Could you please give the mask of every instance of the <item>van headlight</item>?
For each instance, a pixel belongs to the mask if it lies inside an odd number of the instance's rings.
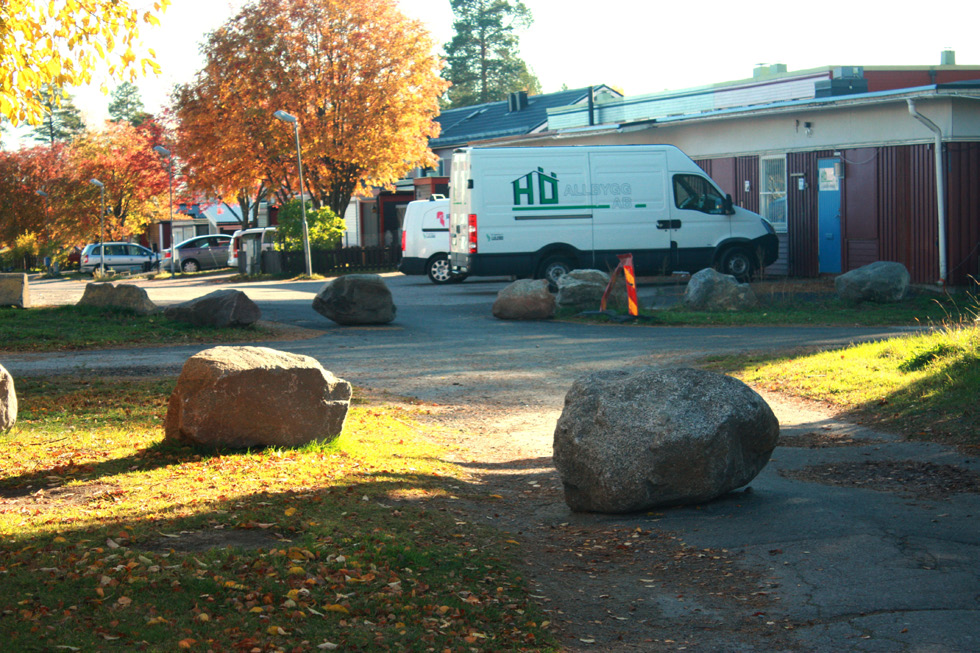
[[[773,226],[769,221],[764,218],[761,218],[762,225],[768,234],[776,234],[775,230]]]

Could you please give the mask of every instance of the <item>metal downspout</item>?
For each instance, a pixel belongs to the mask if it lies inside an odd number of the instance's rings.
[[[910,115],[918,120],[935,134],[935,160],[937,195],[939,250],[939,284],[945,287],[947,279],[947,249],[945,225],[945,201],[942,147],[942,129],[931,120],[918,112],[913,99],[907,98],[908,106]]]

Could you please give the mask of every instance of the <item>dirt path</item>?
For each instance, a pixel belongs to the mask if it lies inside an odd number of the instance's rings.
[[[478,406],[437,406],[431,418],[452,452],[453,460],[467,470],[478,498],[454,500],[449,507],[460,518],[490,525],[508,532],[521,554],[532,589],[568,651],[751,650],[800,650],[784,635],[795,627],[791,622],[776,625],[765,617],[774,603],[773,580],[729,551],[703,549],[687,545],[679,534],[657,529],[657,514],[627,517],[571,513],[564,502],[561,483],[552,463],[552,437],[561,407],[526,406],[518,410],[483,404]],[[833,446],[860,437],[878,437],[857,426],[836,419],[828,409],[817,404],[767,393],[763,394],[781,422],[783,438],[805,446]]]

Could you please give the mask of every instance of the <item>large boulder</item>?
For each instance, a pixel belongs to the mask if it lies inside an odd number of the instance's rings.
[[[838,297],[845,301],[856,303],[867,301],[882,303],[903,301],[910,293],[910,274],[902,263],[878,261],[835,277],[835,287]]]
[[[0,364],[0,434],[9,430],[16,424],[18,405],[14,382],[13,378],[4,367]]]
[[[571,271],[559,278],[556,301],[558,308],[567,308],[578,311],[599,310],[602,297],[609,283],[610,275],[600,270],[592,269],[580,269]],[[622,276],[619,276],[607,301],[607,309],[625,309],[628,305],[626,286]]]
[[[351,385],[323,368],[315,359],[262,347],[233,347],[221,346],[201,352],[186,360],[169,403],[165,428],[165,439],[212,448],[245,448],[269,446],[297,446],[313,441],[328,441],[337,437],[343,429],[351,397]]]
[[[720,311],[724,310],[731,311],[742,310],[756,306],[758,302],[756,297],[749,284],[739,283],[734,276],[723,274],[711,268],[706,268],[691,276],[686,288],[683,301],[686,306],[697,310]]]
[[[548,281],[543,279],[534,280],[528,279],[520,279],[508,285],[499,292],[492,308],[493,315],[500,319],[527,320],[535,320],[548,319],[554,316],[556,309],[556,302],[555,297],[549,290]]]
[[[722,374],[694,369],[643,369],[599,372],[577,379],[569,391],[554,434],[554,461],[563,482],[566,502],[573,510],[623,514],[665,506],[704,503],[750,482],[766,465],[779,437],[779,423],[766,402],[744,383]]]
[[[218,328],[248,326],[261,319],[261,310],[243,291],[231,289],[222,289],[183,303],[169,306],[164,309],[164,316],[172,320],[184,322],[199,326],[209,326]]]
[[[353,274],[339,277],[325,284],[313,300],[313,309],[328,319],[342,325],[360,325],[385,324],[393,321],[397,311],[391,292],[381,276],[370,274]]]
[[[0,306],[15,306],[23,308],[29,308],[31,304],[29,288],[28,275],[21,273],[13,273],[9,274],[0,274]]]
[[[77,306],[111,307],[125,309],[143,315],[153,313],[159,310],[155,303],[150,300],[144,288],[130,284],[100,283],[86,283],[82,298],[78,301]]]

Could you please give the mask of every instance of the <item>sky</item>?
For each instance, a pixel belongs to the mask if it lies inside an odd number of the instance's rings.
[[[578,4],[567,0],[523,0],[535,19],[530,29],[520,32],[521,56],[538,77],[545,92],[602,84],[613,86],[630,96],[748,78],[757,64],[784,63],[791,71],[826,66],[937,65],[942,49],[955,49],[957,64],[980,65],[980,38],[976,37],[980,6],[975,0],[953,0],[917,8],[874,0],[851,0],[845,3],[807,3],[772,0],[677,2],[663,3],[652,0],[606,0]],[[173,0],[158,28],[144,27],[140,35],[145,46],[155,49],[163,74],[137,81],[147,112],[156,113],[167,103],[173,84],[191,81],[203,63],[198,50],[206,33],[230,18],[245,0]],[[449,0],[397,0],[402,13],[423,21],[440,45],[452,37],[452,17]],[[97,81],[91,88],[75,90],[76,105],[83,110],[88,125],[97,125],[106,118],[109,98],[100,93]]]

